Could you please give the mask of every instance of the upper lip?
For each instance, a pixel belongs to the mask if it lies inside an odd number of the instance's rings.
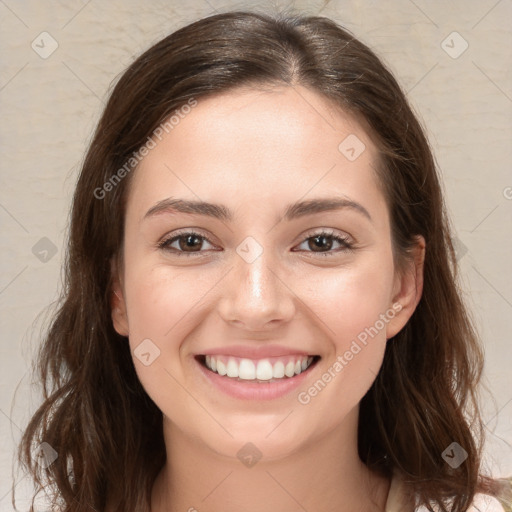
[[[269,357],[276,357],[294,355],[306,356],[315,354],[304,350],[278,345],[265,345],[253,346],[233,345],[208,349],[197,355],[221,355],[251,359],[263,359]]]

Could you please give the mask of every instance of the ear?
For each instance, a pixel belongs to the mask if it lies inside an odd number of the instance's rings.
[[[424,275],[423,274],[424,268],[425,250],[426,246],[424,237],[420,235],[416,237],[416,243],[410,252],[410,257],[406,268],[401,271],[397,272],[393,291],[392,304],[392,309],[398,313],[388,322],[386,330],[386,338],[389,339],[396,335],[406,324],[414,312],[422,296]]]
[[[116,258],[114,257],[111,261],[111,272],[112,280],[110,304],[111,304],[111,315],[114,327],[117,333],[123,336],[128,336],[129,332],[126,303],[124,296],[123,285]]]

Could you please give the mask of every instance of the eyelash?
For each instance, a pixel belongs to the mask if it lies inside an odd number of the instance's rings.
[[[306,237],[299,245],[300,245],[312,238],[323,237],[329,238],[339,243],[342,247],[337,250],[331,250],[322,252],[306,251],[315,254],[322,255],[322,257],[329,257],[343,251],[354,251],[354,245],[349,241],[348,237],[344,237],[339,235],[335,235],[332,231],[323,230],[319,232],[308,233]],[[212,245],[214,245],[207,237],[193,230],[189,230],[177,234],[158,243],[158,248],[162,250],[168,251],[173,253],[180,257],[185,256],[195,256],[205,251],[188,252],[175,249],[170,247],[171,244],[176,241],[187,236],[194,236],[199,238],[205,240]]]

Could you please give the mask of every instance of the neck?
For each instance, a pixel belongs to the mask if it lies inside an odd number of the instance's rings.
[[[343,425],[320,438],[305,444],[285,458],[267,461],[264,457],[251,467],[244,466],[238,458],[221,455],[192,438],[172,424],[164,416],[164,435],[166,444],[167,460],[153,487],[151,512],[212,512],[220,510],[224,512],[273,510],[287,512],[300,510],[320,512],[354,512],[358,511],[379,512],[384,511],[389,485],[388,480],[372,472],[360,461],[357,452],[357,418],[358,412],[357,408],[348,415]]]

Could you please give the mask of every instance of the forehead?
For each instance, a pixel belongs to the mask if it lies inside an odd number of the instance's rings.
[[[293,152],[301,155],[311,153],[314,147],[328,149],[332,152],[338,152],[338,141],[343,135],[358,134],[372,144],[358,121],[351,115],[311,90],[299,87],[277,87],[261,90],[243,88],[199,100],[196,106],[187,114],[180,117],[179,124],[171,130],[176,137],[169,136],[182,143],[191,142],[187,149],[191,150],[199,137],[205,146],[210,142],[219,150],[247,148],[252,156],[257,156],[257,149],[279,149],[289,158],[288,149],[293,147]]]
[[[130,203],[141,207],[175,194],[195,199],[221,199],[232,203],[236,200],[259,198],[262,205],[266,199],[275,200],[276,195],[286,195],[291,202],[308,193],[338,192],[347,195],[375,194],[377,190],[375,168],[378,155],[375,145],[358,121],[316,93],[302,87],[282,87],[265,90],[241,89],[198,100],[196,106],[179,116],[179,121],[156,141],[156,145],[144,158],[134,173]]]

